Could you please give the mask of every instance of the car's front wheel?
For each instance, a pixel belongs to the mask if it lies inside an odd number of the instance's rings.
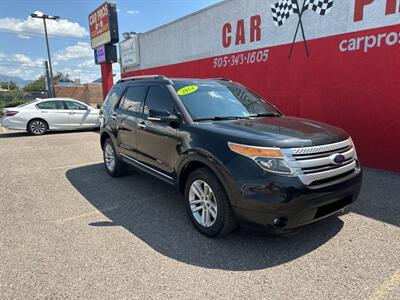
[[[127,167],[124,163],[120,160],[115,151],[115,149],[111,141],[111,139],[107,138],[109,139],[106,139],[103,145],[103,152],[104,164],[107,171],[112,177],[119,177],[125,174]]]
[[[225,191],[222,185],[216,176],[209,170],[205,168],[201,168],[196,170],[190,174],[185,187],[185,200],[190,217],[196,228],[202,233],[209,237],[223,236],[235,229],[236,223],[230,203]]]
[[[46,122],[40,119],[34,119],[29,122],[27,128],[28,132],[33,135],[42,135],[46,133],[48,129],[48,126]]]

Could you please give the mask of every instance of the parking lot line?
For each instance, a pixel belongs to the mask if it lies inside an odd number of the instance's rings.
[[[121,205],[117,206],[114,206],[107,208],[99,210],[94,210],[90,212],[70,217],[64,218],[65,219],[56,220],[55,223],[62,223],[75,220],[81,218],[82,218],[93,215],[99,214],[103,214],[110,211],[123,208],[127,208],[132,205]],[[168,192],[160,195],[156,195],[148,197],[137,199],[143,201],[148,201],[153,199],[154,198],[164,197],[166,196],[176,194],[173,192]]]
[[[85,166],[88,165],[92,165],[96,164],[103,163],[103,161],[91,161],[93,162],[88,162],[77,164],[73,164],[61,166],[50,168],[46,170],[54,171],[52,170],[58,170],[72,167],[72,168]]]
[[[387,298],[393,290],[395,288],[399,288],[400,286],[400,270],[397,270],[394,274],[385,280],[374,292],[371,298],[369,299],[374,300],[378,300]]]
[[[122,206],[115,206],[108,208],[100,210],[96,210],[86,213],[80,215],[74,216],[59,220],[56,221],[56,223],[61,223],[70,221],[81,218],[93,215],[98,214],[102,212],[108,212],[117,209],[118,209]]]

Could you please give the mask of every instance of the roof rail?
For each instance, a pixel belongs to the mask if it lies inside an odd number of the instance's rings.
[[[142,75],[140,76],[134,76],[125,78],[121,78],[117,83],[119,83],[129,81],[139,80],[152,79],[165,80],[169,80],[166,76],[162,75]]]
[[[224,78],[208,78],[208,80],[216,80],[225,81],[232,82],[230,79]]]

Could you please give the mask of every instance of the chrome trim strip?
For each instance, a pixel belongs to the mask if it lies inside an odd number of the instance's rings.
[[[327,171],[338,168],[338,167],[345,166],[351,163],[356,159],[352,158],[343,163],[340,165],[333,165],[325,166],[315,167],[308,169],[303,170],[298,174],[306,174],[317,173],[325,171]]]
[[[305,147],[295,148],[285,148],[280,150],[285,154],[289,156],[296,155],[301,155],[312,154],[330,151],[333,151],[337,149],[343,148],[352,144],[351,138],[347,139],[347,140],[336,143],[324,145],[316,146]]]
[[[148,169],[170,180],[173,180],[173,178],[153,168],[148,166],[147,165],[140,162],[135,159],[132,158],[126,155],[121,153],[120,155],[130,160],[135,163]]]
[[[308,168],[317,167],[325,165],[328,165],[332,164],[332,160],[330,158],[330,154],[329,156],[313,159],[302,160],[298,161],[293,158],[288,158],[288,163],[290,167],[297,168]],[[344,155],[346,160],[347,160],[354,157],[354,148],[351,148],[351,149],[345,152],[340,154]]]
[[[306,185],[310,185],[312,182],[325,179],[330,179],[328,178],[333,177],[347,172],[356,168],[356,161],[353,161],[353,162],[349,164],[342,167],[322,172],[315,173],[309,174],[299,174],[298,176],[301,181]]]

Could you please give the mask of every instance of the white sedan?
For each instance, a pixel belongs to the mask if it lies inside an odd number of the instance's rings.
[[[0,125],[7,129],[22,130],[27,130],[30,134],[37,135],[45,134],[49,130],[69,130],[99,128],[99,109],[96,109],[78,100],[66,98],[48,98],[33,101],[11,108],[7,108],[3,109],[3,115],[0,120]]]

